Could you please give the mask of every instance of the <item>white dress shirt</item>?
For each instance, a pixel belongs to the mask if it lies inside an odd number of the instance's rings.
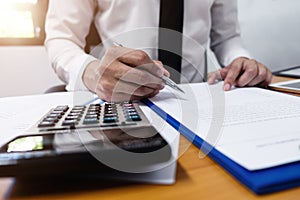
[[[86,44],[85,39],[89,31],[90,25],[93,21],[106,48],[113,40],[127,47],[141,49],[147,52],[152,59],[157,59],[158,55],[158,30],[159,22],[160,0],[50,0],[46,24],[46,31],[47,35],[45,43],[49,56],[50,60],[55,71],[62,80],[67,83],[67,90],[87,90],[82,81],[82,75],[86,66],[97,57],[101,60],[101,55],[88,55],[83,50]],[[183,45],[182,74],[181,82],[198,82],[202,81],[204,48],[208,46],[212,49],[221,65],[225,66],[229,64],[237,57],[249,57],[249,53],[244,48],[241,41],[237,16],[237,0],[185,0],[184,11]]]

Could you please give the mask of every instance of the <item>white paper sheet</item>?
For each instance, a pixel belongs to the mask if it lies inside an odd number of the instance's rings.
[[[223,92],[221,83],[210,86],[205,83],[197,84],[183,85],[181,86],[187,94],[182,95],[167,87],[157,96],[150,100],[157,105],[203,139],[210,143],[225,155],[244,167],[249,170],[256,170],[284,164],[300,160],[300,132],[299,128],[300,116],[300,101],[299,97],[292,96],[257,88],[244,88],[234,89],[228,92]]]
[[[65,105],[82,104],[93,98],[93,94],[86,92],[77,92],[75,93],[54,93],[48,94],[27,96],[17,97],[12,97],[0,98],[0,120],[1,124],[0,131],[0,145],[2,145],[15,137],[20,134],[24,134],[25,131],[35,123],[52,108],[58,105]]]
[[[17,136],[26,134],[26,131],[32,126],[52,108],[58,105],[79,105],[92,102],[91,100],[95,98],[94,94],[87,92],[63,92],[59,93],[55,93],[39,95],[16,97],[0,98],[0,146],[8,142]],[[171,160],[158,166],[153,166],[154,169],[161,169],[153,172],[127,175],[123,173],[117,174],[117,177],[109,177],[116,179],[122,179],[142,182],[164,184],[172,184],[175,182],[176,164],[179,142],[179,133],[168,124],[155,114],[146,106],[140,106],[146,115],[163,137],[171,144],[172,152],[174,158]]]

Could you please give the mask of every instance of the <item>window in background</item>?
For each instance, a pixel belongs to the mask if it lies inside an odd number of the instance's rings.
[[[43,44],[45,37],[44,24],[45,26],[45,18],[48,4],[48,0],[0,0],[0,45],[39,45]]]

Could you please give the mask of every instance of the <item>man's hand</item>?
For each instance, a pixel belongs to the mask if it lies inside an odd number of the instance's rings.
[[[164,69],[162,64],[158,61],[153,61],[144,51],[131,49],[123,47],[111,47],[101,60],[91,62],[86,68],[82,78],[84,83],[89,89],[97,94],[99,98],[108,101],[140,100],[139,99],[152,97],[159,93],[160,90],[164,88],[164,84],[160,78],[163,75],[169,76],[169,73]]]
[[[232,86],[242,87],[247,86],[265,86],[270,84],[272,78],[272,74],[270,70],[265,66],[261,63],[260,63],[255,60],[241,57],[234,60],[231,64],[226,67],[214,72],[208,73],[208,83],[211,84],[215,83],[218,80],[224,80],[224,85],[223,87],[225,91],[230,90]]]

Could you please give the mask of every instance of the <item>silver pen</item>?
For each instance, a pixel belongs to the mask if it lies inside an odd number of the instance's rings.
[[[176,83],[166,76],[164,75],[161,77],[160,77],[165,84],[174,89],[183,93],[185,93]],[[123,45],[116,42],[113,42],[114,45],[117,46],[123,47]]]

